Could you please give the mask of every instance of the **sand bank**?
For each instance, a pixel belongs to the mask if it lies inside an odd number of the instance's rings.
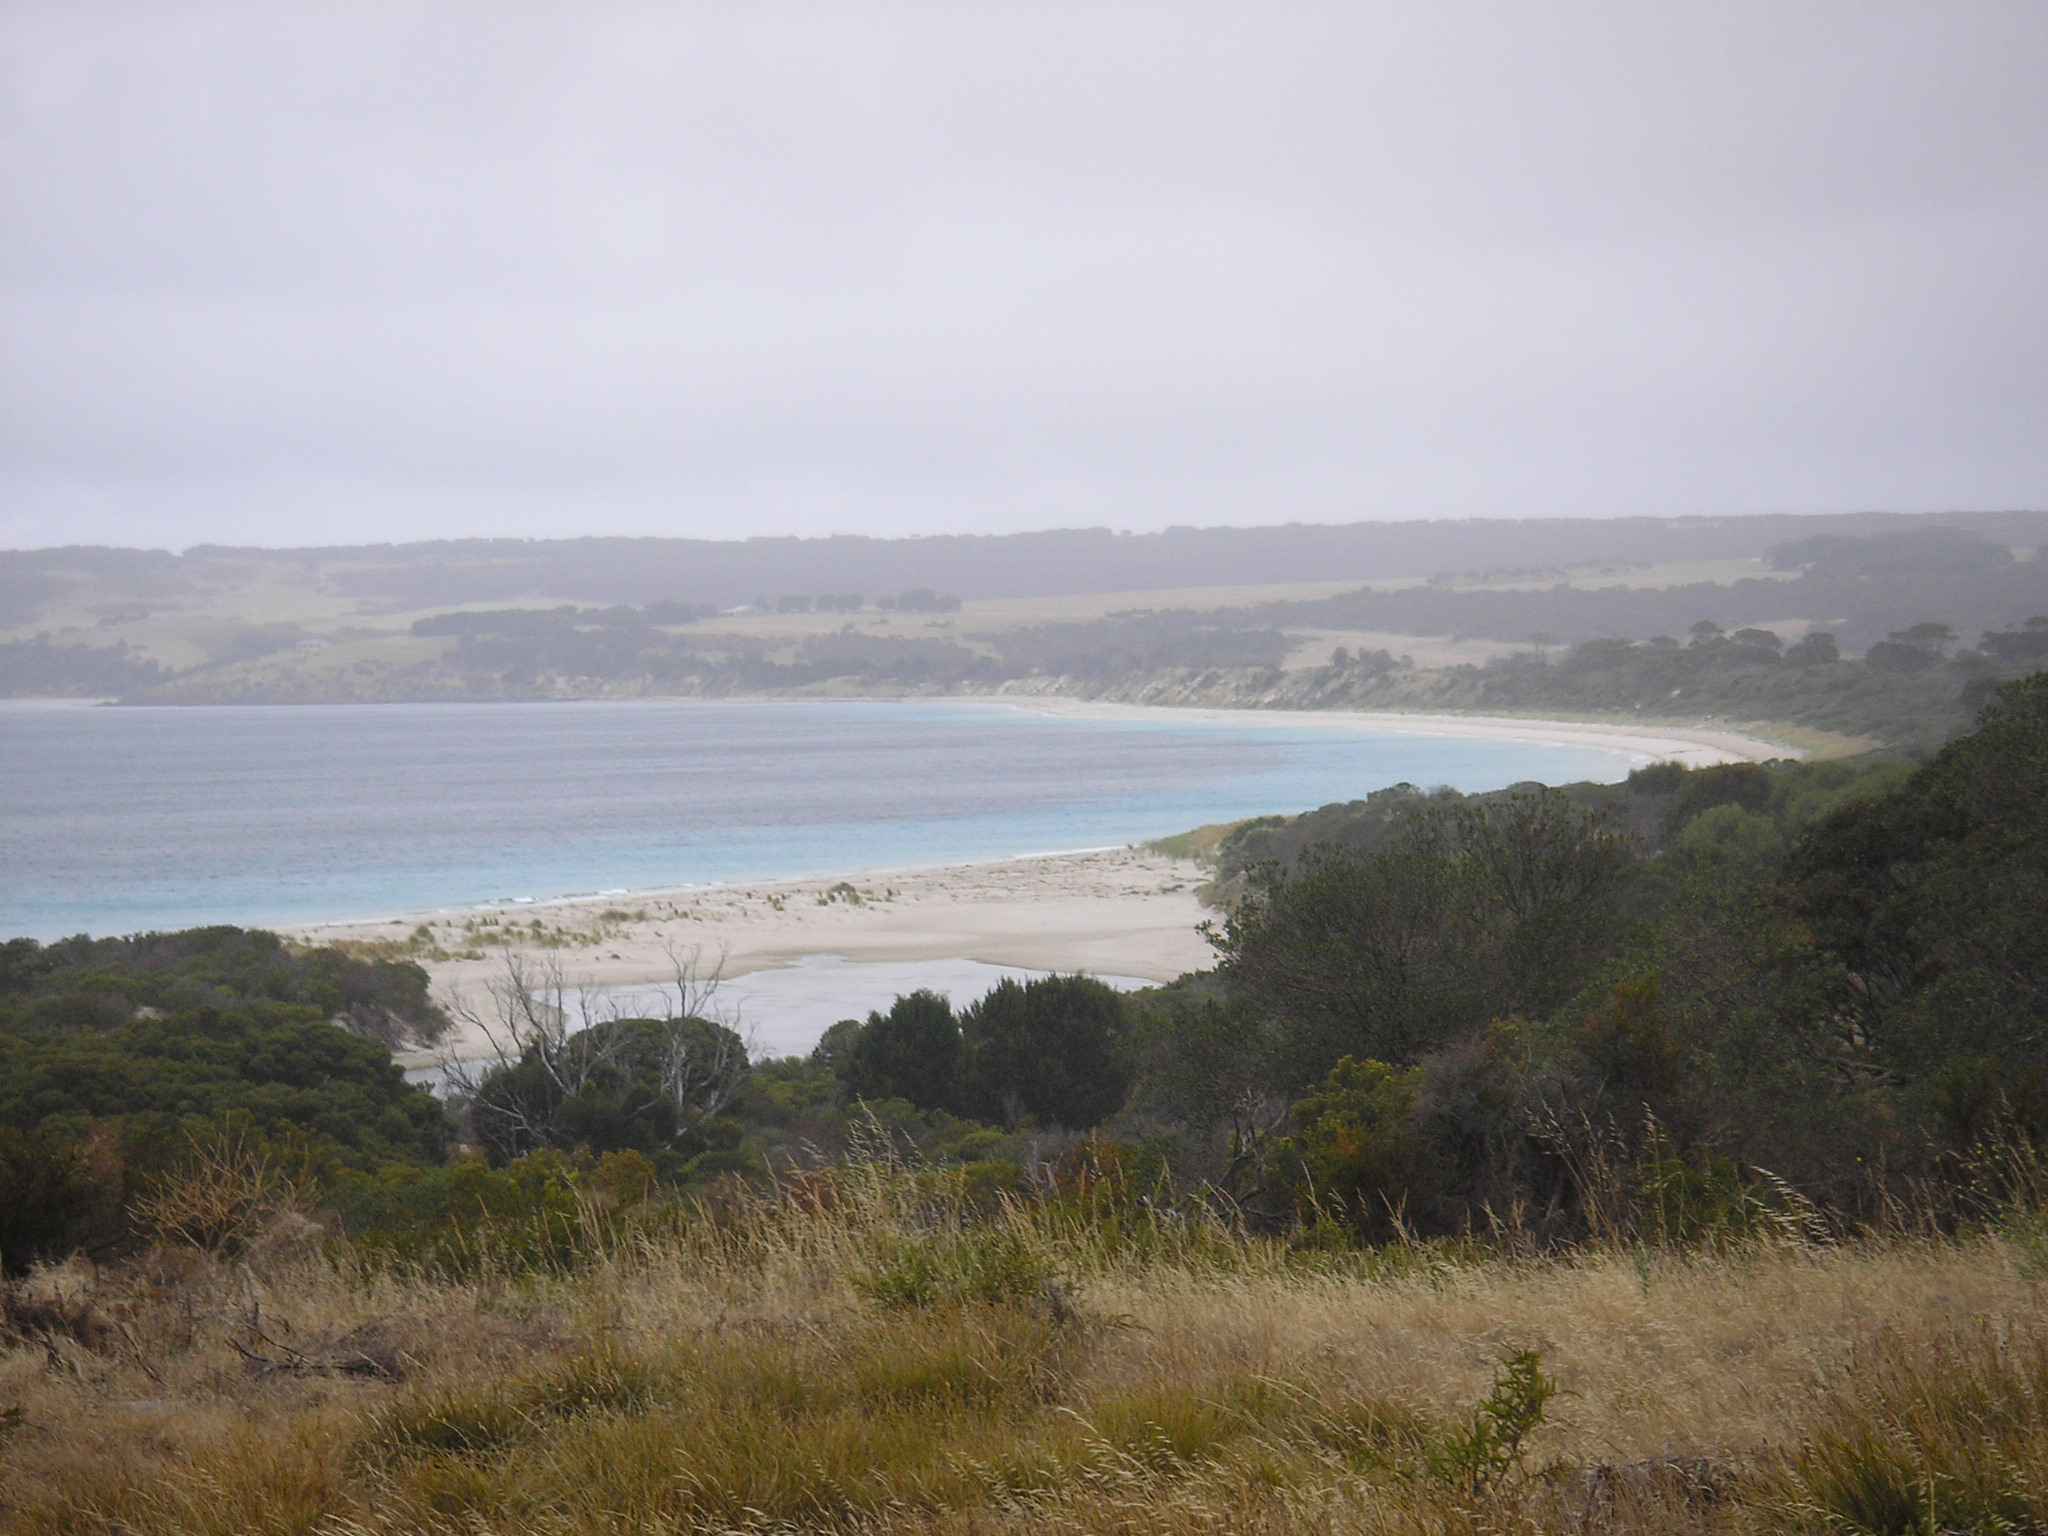
[[[1222,726],[1255,728],[1261,725],[1526,742],[1530,744],[1606,748],[1693,767],[1804,756],[1802,748],[1750,734],[1707,726],[1671,726],[1617,722],[1577,722],[1502,716],[1351,710],[1257,710],[1218,708],[1174,708],[1034,696],[1004,697],[995,700],[1031,712],[1064,716],[1138,720],[1163,718]]]
[[[1211,915],[1195,895],[1206,874],[1198,865],[1137,848],[1115,848],[924,868],[688,888],[304,927],[293,932],[301,941],[403,942],[423,928],[422,956],[439,996],[481,1004],[509,949],[518,948],[557,964],[571,986],[631,991],[668,982],[679,958],[699,972],[734,979],[830,956],[842,962],[850,1012],[889,1001],[861,997],[862,966],[888,966],[892,987],[906,990],[906,963],[971,962],[1034,971],[1075,971],[1164,982],[1214,960],[1197,927]],[[1795,755],[1789,747],[1730,731],[1488,717],[1367,712],[1180,709],[1031,698],[994,701],[1040,713],[1103,718],[1195,720],[1233,728],[1281,727],[1460,736],[1613,749],[1644,760],[1675,760],[1694,766]],[[482,1047],[475,1040],[458,1042],[459,1053]]]
[[[669,981],[677,957],[731,979],[827,954],[858,964],[962,960],[1035,971],[1080,971],[1163,982],[1212,962],[1211,952],[1195,929],[1209,915],[1195,895],[1204,874],[1195,863],[1125,847],[914,870],[735,885],[307,927],[291,934],[304,942],[404,940],[424,925],[433,946],[422,960],[440,996],[482,1001],[510,946],[558,963],[571,985],[627,989]]]

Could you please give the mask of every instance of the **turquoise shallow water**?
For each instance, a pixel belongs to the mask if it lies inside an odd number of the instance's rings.
[[[0,936],[125,932],[217,922],[282,924],[614,891],[940,863],[1129,843],[1211,822],[1348,800],[1398,781],[1481,790],[1527,780],[1617,779],[1644,759],[1620,749],[1409,734],[1259,718],[1072,718],[977,702],[653,702],[557,704],[453,704],[159,709],[0,704]]]

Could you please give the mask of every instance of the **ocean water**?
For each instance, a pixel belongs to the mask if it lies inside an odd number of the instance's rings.
[[[905,867],[1124,844],[1248,815],[1302,810],[1404,781],[1476,791],[1526,781],[1615,780],[1646,759],[1615,747],[1396,733],[1363,718],[1343,726],[1261,717],[1074,718],[985,702],[645,702],[132,708],[0,703],[0,937],[132,932],[209,923],[283,924],[767,878]]]

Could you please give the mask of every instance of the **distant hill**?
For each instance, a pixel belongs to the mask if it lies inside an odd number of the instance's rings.
[[[82,577],[144,601],[258,566],[279,566],[317,577],[330,592],[411,609],[533,599],[638,605],[667,600],[723,607],[796,593],[889,593],[924,587],[972,600],[1308,581],[1373,581],[1447,574],[1549,569],[1603,561],[1654,564],[1758,558],[1774,547],[1820,539],[1950,528],[1998,544],[2032,548],[2048,541],[2048,512],[1960,513],[1592,519],[1489,519],[1172,529],[1128,536],[1105,529],[887,539],[850,536],[719,541],[649,538],[472,540],[271,550],[199,545],[183,553],[75,547],[0,553],[0,625],[23,622],[39,601]]]
[[[1969,515],[1510,521],[1192,530],[1128,537],[1099,530],[935,539],[485,541],[280,551],[202,547],[182,553],[78,548],[0,554],[0,698],[83,697],[163,704],[1028,693],[1211,707],[1467,710],[1772,723],[1924,752],[1966,728],[1990,688],[2048,664],[2048,513]]]

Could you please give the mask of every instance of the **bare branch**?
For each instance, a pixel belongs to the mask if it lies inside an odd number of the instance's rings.
[[[673,1134],[681,1139],[727,1108],[744,1084],[749,1068],[748,1043],[714,1009],[725,962],[723,952],[707,970],[699,950],[668,949],[671,980],[657,991],[659,1016],[650,1018],[644,1001],[567,979],[557,958],[507,951],[480,1005],[458,996],[448,1008],[487,1046],[484,1054],[463,1061],[444,1053],[441,1070],[448,1085],[467,1099],[472,1124],[483,1139],[502,1148],[562,1145],[557,1120],[563,1104],[589,1089],[617,1093],[635,1080],[655,1088],[673,1109]]]

